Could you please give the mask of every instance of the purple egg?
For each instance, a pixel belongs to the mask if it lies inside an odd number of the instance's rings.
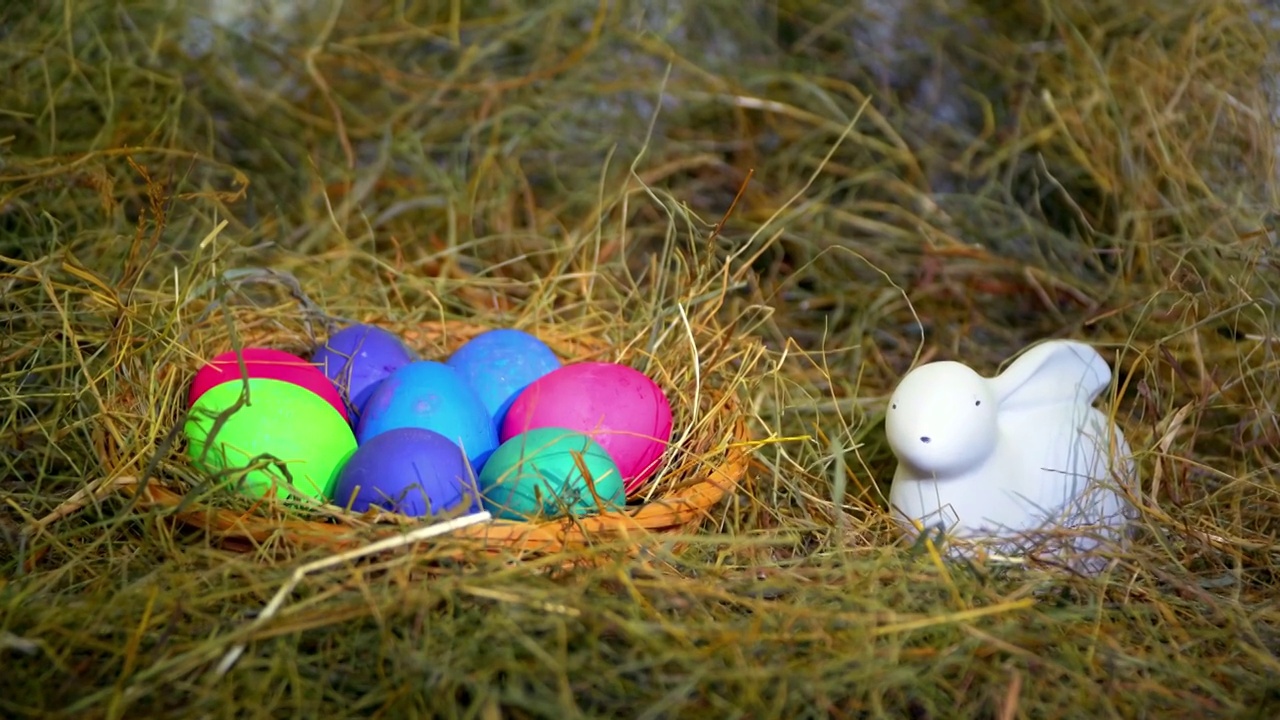
[[[354,426],[368,399],[380,382],[396,370],[419,359],[417,354],[406,346],[395,334],[376,326],[360,324],[347,327],[335,333],[310,358],[337,387],[348,405]]]
[[[359,513],[377,507],[415,517],[458,512],[470,513],[478,507],[478,493],[473,476],[460,448],[443,435],[428,429],[406,427],[386,431],[372,438],[357,449],[339,472],[333,497],[334,503]]]

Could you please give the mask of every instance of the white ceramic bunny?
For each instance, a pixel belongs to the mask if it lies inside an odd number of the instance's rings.
[[[951,539],[963,541],[952,551],[963,555],[964,545],[986,545],[988,551],[1012,556],[1022,550],[1031,533],[1051,534],[1053,529],[1097,526],[1097,535],[1118,539],[1132,509],[1117,487],[1136,472],[1130,450],[1120,429],[1091,404],[1110,383],[1112,373],[1103,358],[1090,346],[1071,341],[1051,341],[1032,347],[995,378],[985,378],[961,362],[945,361],[925,364],[906,374],[890,398],[886,421],[887,440],[899,462],[889,496],[892,513],[911,532],[918,521],[925,530],[943,524]],[[1065,546],[1086,554],[1098,543],[1082,533]]]

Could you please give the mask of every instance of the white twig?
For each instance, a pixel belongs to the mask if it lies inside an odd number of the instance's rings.
[[[341,564],[347,561],[403,546],[432,537],[452,532],[468,526],[490,521],[492,516],[487,510],[416,529],[401,536],[389,537],[360,548],[309,563],[296,569],[289,581],[285,583],[249,626],[249,632],[263,625],[277,614],[290,594],[307,575]],[[229,671],[246,649],[247,643],[238,643],[225,654],[215,670],[216,676],[220,678]]]

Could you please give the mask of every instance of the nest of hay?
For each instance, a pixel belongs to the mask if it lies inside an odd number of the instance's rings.
[[[713,367],[690,373],[666,367],[634,347],[615,347],[595,333],[569,325],[531,328],[565,363],[592,360],[634,364],[647,360],[648,371],[670,398],[675,423],[671,443],[655,476],[631,493],[624,509],[577,517],[568,516],[525,522],[501,519],[461,527],[442,539],[456,557],[480,551],[541,554],[618,540],[638,548],[654,537],[693,531],[714,516],[715,505],[736,488],[747,470],[750,440],[733,381]],[[229,497],[230,489],[154,476],[142,484],[121,486],[140,506],[167,510],[180,523],[209,533],[228,547],[249,552],[273,541],[337,551],[400,534],[439,518],[412,518],[379,509],[358,513],[328,504],[299,512],[275,501]],[[210,318],[191,329],[189,352],[207,357],[232,347],[272,347],[306,357],[318,344],[301,325],[279,315],[257,311],[235,311],[230,332],[222,318]],[[441,359],[490,326],[459,320],[407,324],[369,317],[363,321],[393,330],[425,359]],[[164,422],[185,416],[181,407],[192,369],[171,365],[166,368],[165,396],[156,399],[168,409],[151,422]],[[118,468],[130,460],[104,433],[99,448],[103,465]],[[184,457],[173,461],[185,467]]]

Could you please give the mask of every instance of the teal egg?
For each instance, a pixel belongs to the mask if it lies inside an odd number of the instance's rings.
[[[583,433],[552,427],[531,430],[512,437],[497,448],[486,462],[478,479],[484,506],[495,518],[523,520],[561,516],[567,514],[578,516],[620,509],[625,503],[623,480],[616,464],[602,446]]]

